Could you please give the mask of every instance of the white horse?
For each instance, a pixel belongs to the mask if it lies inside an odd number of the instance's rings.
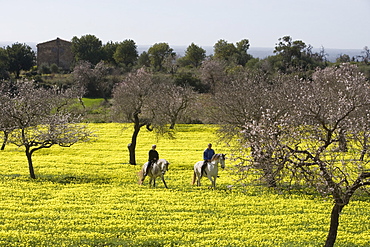
[[[221,168],[224,169],[225,167],[225,154],[216,154],[212,156],[211,162],[208,162],[203,173],[203,175],[201,170],[203,163],[204,165],[204,161],[200,161],[195,164],[194,167],[194,171],[193,180],[192,184],[194,185],[196,180],[197,180],[197,186],[201,186],[200,181],[203,176],[207,176],[210,181],[211,181],[213,189],[214,188],[216,188],[216,179],[218,176],[218,166],[219,162],[221,164]]]
[[[163,182],[165,187],[168,188],[166,183],[164,179],[164,175],[168,169],[168,165],[170,164],[167,160],[163,159],[159,159],[158,161],[152,164],[148,172],[147,176],[151,177],[150,178],[149,185],[155,187],[156,183],[156,179],[159,175],[160,176]],[[142,175],[145,173],[148,163],[149,162],[146,162],[139,173],[139,184],[143,184],[145,177]]]

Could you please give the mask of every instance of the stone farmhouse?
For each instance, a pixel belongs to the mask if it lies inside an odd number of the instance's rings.
[[[57,39],[37,44],[37,66],[41,66],[42,64],[46,64],[50,65],[55,64],[59,67],[64,70],[70,70],[73,62],[73,54],[71,49],[72,43],[68,41],[63,40],[58,37]]]

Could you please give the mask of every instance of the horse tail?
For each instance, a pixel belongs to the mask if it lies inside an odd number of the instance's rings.
[[[142,170],[139,172],[138,172],[137,176],[138,174],[138,184],[141,185],[143,184],[143,178],[144,176],[143,175],[144,171]]]
[[[196,180],[196,174],[195,169],[193,175],[192,185],[194,185]]]

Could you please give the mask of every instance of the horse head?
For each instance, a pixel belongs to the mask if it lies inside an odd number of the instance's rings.
[[[167,172],[165,171],[168,171],[168,167],[170,163],[166,160],[163,160],[160,165],[161,171],[163,175]]]
[[[221,168],[224,169],[225,167],[225,158],[226,154],[214,154],[212,158],[212,161],[216,161],[214,162],[219,163],[221,164]]]
[[[225,161],[226,157],[225,159],[226,154],[220,154],[220,158],[221,168],[224,169],[225,167]]]

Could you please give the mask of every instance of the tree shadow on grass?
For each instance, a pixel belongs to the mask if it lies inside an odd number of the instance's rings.
[[[42,183],[49,182],[60,184],[86,184],[90,183],[95,184],[110,184],[113,182],[113,178],[109,177],[89,176],[78,175],[74,176],[68,175],[63,176],[59,175],[39,175],[36,179],[32,179],[28,176],[19,174],[1,174],[0,176],[0,180],[14,180],[28,182]]]
[[[40,176],[37,180],[41,182],[46,181],[62,184],[86,184],[90,183],[97,184],[108,184],[112,183],[112,179],[109,177],[103,177],[95,176],[97,177],[85,176],[77,176],[79,175],[73,176],[68,176],[52,175],[49,175],[45,176]]]
[[[22,176],[21,174],[2,174],[0,175],[2,179],[16,179]]]

